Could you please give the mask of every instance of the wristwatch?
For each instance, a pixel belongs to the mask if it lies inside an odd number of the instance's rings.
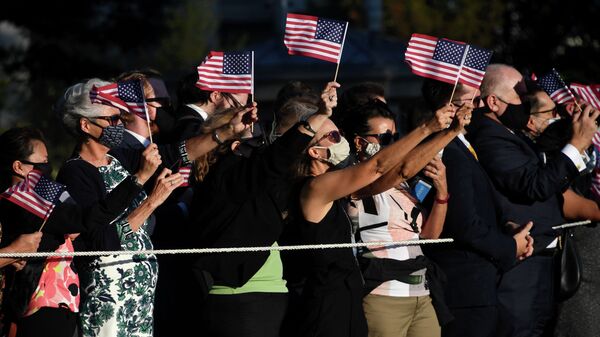
[[[135,175],[130,175],[130,178],[134,184],[136,184],[139,188],[143,188],[143,184],[140,183],[137,176]]]

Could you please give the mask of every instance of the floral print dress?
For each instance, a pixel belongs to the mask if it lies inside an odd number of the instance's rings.
[[[153,308],[155,291],[158,274],[158,265],[155,255],[115,255],[108,256],[95,257],[88,265],[89,269],[81,273],[82,302],[80,316],[83,336],[88,337],[96,336],[109,337],[153,337]],[[109,225],[116,226],[122,250],[137,250],[154,249],[146,229],[146,221],[137,232],[133,232],[126,218],[147,197],[143,190],[127,209]],[[129,175],[128,171],[112,156],[109,165],[98,168],[103,179],[108,193]]]

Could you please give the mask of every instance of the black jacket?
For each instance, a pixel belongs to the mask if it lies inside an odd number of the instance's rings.
[[[499,224],[493,189],[488,177],[477,161],[460,139],[456,138],[445,147],[442,160],[446,166],[447,183],[451,196],[448,202],[448,209],[441,237],[455,239],[452,244],[426,245],[423,249],[425,254],[439,265],[447,276],[445,291],[447,303],[450,307],[490,306],[496,304],[496,284],[500,272],[510,269],[516,261],[516,244],[511,236],[503,233]]]
[[[57,177],[57,181],[67,186],[67,189],[72,198],[81,206],[85,209],[89,209],[99,202],[106,199],[107,193],[103,179],[97,168],[91,164],[76,157],[67,161],[60,170]],[[103,224],[99,225],[96,234],[86,238],[86,245],[95,250],[120,250],[121,246],[116,227],[109,225],[119,214],[111,218],[105,218]],[[116,158],[124,168],[128,170],[130,174],[136,173],[141,164],[141,154],[144,149],[117,149],[109,152],[109,154]],[[182,159],[178,145],[159,145],[159,151],[163,162],[163,166],[169,167]],[[161,168],[156,171],[159,172]]]
[[[296,125],[272,144],[260,150],[255,150],[249,158],[230,154],[220,158],[218,162],[211,167],[203,182],[195,186],[194,196],[190,217],[195,247],[221,247],[270,246],[279,238],[283,225],[283,214],[287,210],[288,200],[292,182],[289,176],[290,167],[310,141],[310,137],[299,132]],[[257,272],[267,259],[269,252],[253,253],[203,254],[198,256],[193,265],[194,273],[208,272],[216,284],[234,287],[241,287]]]
[[[535,240],[535,251],[545,248],[557,235],[550,227],[561,224],[564,220],[562,213],[562,194],[566,189],[571,181],[579,174],[577,168],[567,156],[562,153],[551,161],[544,165],[532,143],[521,134],[514,133],[501,124],[483,115],[483,110],[474,111],[472,121],[468,128],[467,137],[477,152],[481,164],[491,179],[498,199],[501,211],[501,223],[511,220],[521,225],[533,220],[534,225],[531,232]]]
[[[180,140],[184,140],[201,134],[200,129],[205,120],[198,112],[191,108],[186,105],[181,105],[178,109],[177,119],[174,130],[173,134]]]
[[[81,233],[79,237],[73,242],[75,250],[96,249],[94,245],[86,245],[87,242],[98,242],[106,235],[104,224],[121,214],[141,190],[132,180],[126,179],[104,198],[85,208],[78,206],[71,198],[57,205],[50,215],[43,229],[43,234],[38,251],[49,252],[54,251],[65,241],[64,234]],[[45,264],[46,258],[29,259],[23,270],[16,272],[11,268],[7,270],[7,287],[4,299],[4,308],[11,319],[20,317],[26,310],[32,295],[38,284]],[[13,241],[17,236],[38,231],[43,222],[41,218],[2,198],[0,202],[0,221],[2,225],[3,235],[2,246],[6,245]]]

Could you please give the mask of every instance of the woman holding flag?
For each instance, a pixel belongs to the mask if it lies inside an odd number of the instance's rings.
[[[118,83],[110,83],[95,78],[75,85],[67,90],[57,107],[57,111],[66,129],[79,140],[73,158],[66,163],[59,173],[58,180],[66,185],[73,198],[85,208],[105,198],[121,181],[130,180],[141,186],[146,182],[149,176],[140,177],[132,174],[147,165],[140,160],[142,153],[169,168],[179,164],[186,164],[216,147],[218,140],[227,140],[246,130],[256,118],[256,110],[252,107],[243,109],[235,114],[228,123],[216,131],[218,136],[202,135],[177,144],[158,146],[152,143],[144,150],[117,149],[123,137],[124,128],[120,120],[121,110],[130,110]],[[83,336],[113,336],[135,334],[139,336],[153,336],[153,305],[158,269],[155,255],[118,255],[117,256],[97,257],[89,261],[82,275],[82,287],[86,295],[81,306],[80,322]],[[146,228],[148,216],[183,182],[181,175],[164,168],[158,176],[154,189],[148,197],[143,190],[122,214],[106,221],[101,226],[106,229],[106,235],[96,238],[90,243],[104,250],[135,250],[152,249],[152,243]]]
[[[10,242],[19,235],[35,233],[42,235],[39,247],[41,251],[71,252],[85,249],[84,243],[89,237],[102,236],[104,229],[99,226],[107,219],[112,219],[122,212],[142,189],[130,180],[123,181],[106,199],[97,203],[85,211],[71,200],[63,185],[54,182],[49,179],[51,168],[43,135],[38,130],[30,128],[13,128],[0,135],[0,141],[5,149],[0,155],[1,188],[4,192],[0,197],[0,220],[3,226],[4,242]],[[16,336],[45,336],[72,337],[75,331],[80,298],[79,287],[79,277],[73,265],[73,258],[28,259],[23,270],[9,273],[5,305],[8,321],[16,323]],[[138,175],[151,175],[159,164],[150,162]]]

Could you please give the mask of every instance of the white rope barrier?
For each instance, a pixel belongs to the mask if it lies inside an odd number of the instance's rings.
[[[22,253],[0,253],[0,258],[21,258],[46,257],[94,256],[127,255],[162,255],[185,254],[233,253],[240,252],[284,251],[303,250],[331,249],[364,247],[375,246],[408,246],[425,244],[444,243],[450,243],[454,241],[451,237],[445,239],[415,240],[375,242],[353,243],[329,244],[299,245],[289,246],[242,247],[216,248],[171,249],[158,250],[120,251],[88,251],[66,252],[44,252]]]
[[[281,246],[249,247],[208,248],[174,249],[152,250],[126,251],[128,250],[111,251],[88,251],[66,252],[40,252],[18,253],[12,252],[0,253],[0,258],[26,258],[88,256],[134,255],[165,255],[188,254],[238,253],[243,252],[284,251],[309,250],[350,248],[369,247],[373,246],[384,247],[397,246],[395,247],[410,246],[427,244],[450,243],[455,241],[450,238],[442,239],[409,240],[401,241],[368,242],[354,243],[328,244]],[[551,227],[555,230],[576,227],[591,224],[590,220],[575,222]]]
[[[583,221],[575,222],[571,223],[567,223],[562,225],[551,227],[555,230],[569,228],[586,225],[591,224],[591,222],[590,220],[587,220]]]

